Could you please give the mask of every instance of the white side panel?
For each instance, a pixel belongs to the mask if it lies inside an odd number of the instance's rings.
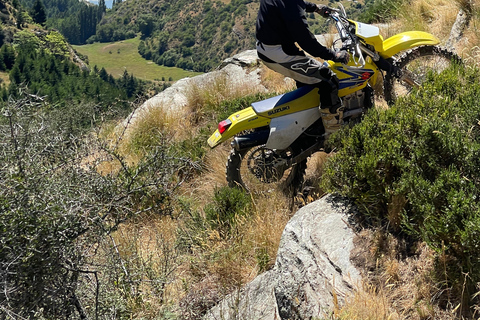
[[[300,135],[320,117],[320,113],[318,108],[314,108],[272,119],[270,125],[270,136],[265,146],[270,149],[284,150],[297,139],[299,135]]]
[[[377,36],[380,34],[379,29],[378,27],[368,24],[357,22],[358,27],[357,32],[358,35],[364,38],[368,38]]]

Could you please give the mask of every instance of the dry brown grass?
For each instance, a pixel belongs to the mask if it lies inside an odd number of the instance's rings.
[[[478,66],[480,47],[480,0],[476,0],[471,2],[472,3],[473,13],[472,19],[466,31],[465,30],[463,39],[456,45],[456,50],[467,62],[470,65]]]
[[[250,243],[251,251],[255,260],[252,260],[252,269],[248,271],[250,281],[257,275],[259,271],[263,271],[270,268],[274,264],[281,236],[284,228],[295,211],[291,209],[292,200],[279,191],[273,191],[271,194],[258,197],[253,199],[255,208],[254,217],[244,225],[245,229],[241,233],[247,236],[244,238]],[[264,258],[268,257],[268,261],[260,261],[267,264],[263,266],[258,265],[258,259],[260,254],[267,254]]]
[[[116,259],[120,265],[121,275],[123,286],[129,285],[129,289],[123,289],[129,309],[133,311],[136,318],[155,318],[163,307],[167,306],[180,299],[183,295],[181,278],[178,274],[182,260],[176,247],[176,238],[177,222],[170,217],[143,216],[119,227],[117,231],[112,234],[111,241],[112,252],[117,255]]]
[[[401,12],[400,19],[397,21],[402,27],[404,31],[412,30],[425,31],[432,33],[441,39],[448,39],[449,31],[455,20],[458,10],[455,4],[450,1],[440,0],[418,0],[405,5]]]
[[[401,32],[408,31],[424,31],[429,32],[441,39],[442,43],[445,43],[449,36],[451,27],[455,21],[458,10],[458,6],[455,2],[444,0],[418,0],[407,2],[399,11],[399,15],[397,19],[386,24],[380,25],[381,33],[385,39]]]
[[[217,106],[225,101],[230,100],[264,91],[262,87],[247,81],[236,82],[237,80],[229,78],[228,75],[221,71],[219,71],[213,76],[201,81],[191,81],[186,93],[187,103],[186,109],[194,116],[200,114],[205,107]]]
[[[173,140],[176,136],[176,132],[173,125],[174,122],[167,118],[161,108],[152,108],[141,114],[138,119],[134,124],[129,123],[125,125],[123,121],[105,123],[95,135],[113,152],[124,159],[126,164],[134,166],[139,163],[144,156],[147,149],[152,147],[152,145],[157,145],[161,141]],[[103,151],[98,150],[93,152],[91,159],[85,159],[89,163],[95,162],[98,172],[105,174],[117,173],[123,165],[113,157],[106,157]]]
[[[151,300],[150,305],[160,308],[167,300],[182,304],[187,317],[193,316],[218,297],[227,293],[232,288],[240,286],[251,280],[259,273],[267,269],[273,265],[283,229],[292,214],[291,207],[292,201],[279,192],[273,192],[267,196],[251,196],[255,208],[248,216],[238,220],[234,232],[227,238],[220,237],[219,233],[212,229],[207,238],[202,240],[202,246],[189,253],[184,252],[177,258],[180,263],[172,274],[172,278],[163,294],[163,299]],[[123,258],[127,260],[133,257],[143,264],[148,261],[152,272],[159,273],[162,269],[158,263],[165,260],[165,254],[161,248],[163,242],[170,247],[177,238],[172,231],[182,227],[182,218],[177,221],[166,219],[142,219],[123,226],[115,235],[115,241]],[[142,114],[129,129],[128,139],[119,139],[118,132],[107,127],[103,134],[113,144],[117,143],[119,150],[127,156],[144,144],[148,144],[151,138],[160,136],[171,141],[189,138],[178,131],[178,119],[166,114],[161,108],[156,108]],[[226,185],[225,174],[225,163],[231,147],[226,143],[207,153],[203,161],[204,170],[202,174],[184,183],[177,191],[175,196],[189,199],[193,210],[201,212],[206,205],[211,202],[215,189]],[[230,85],[226,77],[220,75],[211,82],[191,87],[187,95],[187,112],[191,119],[180,129],[194,135],[203,120],[201,115],[204,105],[215,105],[241,96],[258,92],[258,88],[247,86],[235,88]],[[280,92],[291,89],[291,83],[265,69],[263,77],[270,87]],[[147,282],[143,288],[144,292],[153,293]],[[147,311],[138,310],[138,315],[147,315]],[[180,208],[175,216],[183,215]],[[158,238],[166,231],[165,238]],[[207,301],[201,297],[208,297]]]
[[[202,207],[209,201],[210,201],[215,189],[227,185],[225,174],[225,168],[227,159],[231,148],[227,143],[225,143],[209,151],[205,157],[204,162],[204,169],[202,174],[182,186],[179,190],[179,195],[193,198],[197,200],[197,206]]]
[[[296,89],[295,83],[292,79],[286,78],[282,75],[268,68],[263,67],[261,73],[261,80],[264,85],[270,92],[274,92],[279,94]]]
[[[357,266],[365,270],[364,285],[356,291],[353,296],[346,300],[346,305],[335,310],[338,319],[400,319],[423,320],[429,319],[444,320],[451,320],[456,319],[453,303],[446,303],[448,296],[434,275],[439,271],[437,262],[441,257],[424,243],[418,243],[411,247],[406,243],[387,233],[379,231],[363,230],[355,241],[357,242],[357,248],[361,253],[355,252],[354,259]],[[359,248],[368,248],[369,250],[363,251]],[[447,307],[441,309],[440,304]],[[407,251],[411,252],[405,256]]]

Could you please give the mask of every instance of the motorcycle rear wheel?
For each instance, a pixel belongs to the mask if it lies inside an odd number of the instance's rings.
[[[281,191],[294,192],[299,190],[304,180],[305,171],[307,166],[307,160],[304,160],[297,164],[289,168],[281,168],[277,170],[272,166],[273,162],[277,160],[281,161],[281,157],[278,157],[273,151],[262,146],[257,146],[238,151],[233,148],[227,160],[226,169],[226,179],[230,187],[240,187],[251,193],[261,193],[270,192],[275,189],[280,189]],[[292,151],[285,151],[286,156]]]
[[[384,83],[384,97],[388,104],[393,104],[398,97],[408,95],[417,86],[421,86],[425,80],[429,71],[440,73],[454,64],[461,63],[461,58],[456,54],[450,50],[437,46],[422,46],[407,51],[399,56],[395,63],[396,66],[401,69],[402,74],[407,75],[405,80],[399,79],[391,74],[387,74]]]

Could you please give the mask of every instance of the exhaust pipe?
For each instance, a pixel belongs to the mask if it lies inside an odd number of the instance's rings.
[[[239,136],[235,137],[231,143],[231,145],[235,150],[239,151],[243,149],[250,148],[255,146],[262,145],[266,143],[269,137],[269,133],[270,133],[268,129],[258,131],[241,136]]]

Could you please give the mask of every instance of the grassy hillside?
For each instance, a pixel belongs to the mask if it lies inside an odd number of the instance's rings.
[[[187,77],[195,76],[200,73],[188,71],[175,67],[167,67],[156,65],[151,61],[147,61],[138,54],[139,37],[131,39],[110,43],[97,43],[79,46],[73,46],[76,51],[88,57],[88,62],[91,67],[96,66],[100,69],[105,68],[107,72],[117,78],[122,76],[125,70],[132,74],[137,78],[144,80],[162,80],[169,81],[169,79],[175,81]]]
[[[455,70],[429,81],[425,94],[413,95],[389,110],[373,111],[363,123],[342,136],[343,150],[331,155],[321,153],[309,159],[307,173],[309,194],[293,198],[279,191],[249,194],[226,187],[225,164],[230,148],[227,143],[210,151],[205,140],[225,115],[246,107],[251,103],[291,89],[281,76],[267,70],[262,74],[271,92],[259,92],[256,86],[232,87],[221,77],[187,92],[187,116],[178,117],[153,108],[131,127],[127,137],[117,131],[118,123],[107,123],[90,134],[72,141],[71,122],[60,109],[53,124],[51,114],[38,113],[44,102],[28,103],[35,95],[26,96],[23,104],[13,104],[6,116],[27,107],[17,126],[21,140],[31,143],[31,152],[22,152],[27,143],[14,143],[16,137],[5,136],[0,147],[10,149],[0,153],[2,172],[9,179],[0,179],[0,202],[8,212],[0,217],[0,237],[11,236],[0,249],[0,270],[9,270],[0,283],[24,276],[10,288],[9,299],[0,299],[0,310],[11,310],[26,318],[198,319],[219,300],[273,266],[282,231],[298,207],[321,196],[324,192],[319,181],[330,181],[325,186],[335,191],[350,187],[373,212],[365,217],[368,222],[391,221],[375,229],[367,228],[359,233],[360,245],[369,249],[362,262],[368,278],[345,306],[338,305],[329,318],[333,320],[369,319],[374,320],[446,320],[478,318],[480,289],[474,286],[478,280],[480,217],[478,203],[480,143],[478,136],[480,81],[477,62],[479,13],[476,0],[473,20],[457,50],[466,60],[471,71],[460,73]],[[382,26],[385,36],[408,30],[423,30],[436,34],[444,44],[459,8],[465,1],[412,0],[404,6],[395,0],[397,20]],[[138,38],[128,41],[77,47],[79,51],[89,56],[90,64],[105,68],[118,77],[126,69],[137,77],[143,77],[125,63],[139,58],[134,53]],[[77,112],[92,113],[84,106],[68,106],[73,119],[79,118]],[[27,309],[22,303],[27,299],[32,304],[37,300],[44,304]],[[150,70],[155,66],[139,59],[138,65]],[[400,225],[410,227],[407,231],[387,232]],[[154,79],[168,76],[159,71],[150,76]],[[131,9],[131,23],[139,15]],[[359,193],[352,188],[368,184]],[[384,170],[390,173],[389,179],[382,179]],[[172,32],[172,41],[182,39]],[[163,5],[182,3],[157,1]],[[385,14],[384,7],[375,13]],[[144,0],[146,8],[153,4]]]
[[[224,165],[229,149],[228,145],[214,150],[205,150],[205,138],[215,124],[211,119],[225,112],[220,105],[241,108],[245,106],[238,97],[230,96],[221,90],[224,86],[217,85],[204,91],[192,90],[198,94],[192,98],[192,110],[196,110],[195,121],[191,122],[190,136],[179,137],[173,119],[163,119],[160,111],[152,112],[138,129],[135,143],[143,141],[153,145],[151,139],[140,139],[154,128],[161,131],[163,136],[170,136],[180,140],[182,145],[190,147],[182,150],[203,150],[202,173],[188,181],[178,191],[178,204],[175,219],[164,221],[158,219],[123,227],[121,232],[116,234],[125,245],[135,239],[137,253],[124,255],[126,260],[145,255],[148,249],[137,246],[151,238],[155,228],[160,229],[155,223],[180,230],[178,235],[169,234],[169,243],[179,242],[186,251],[178,252],[177,276],[172,276],[164,297],[172,305],[164,304],[161,312],[174,309],[179,319],[196,319],[226,293],[252,279],[259,273],[271,267],[274,262],[279,240],[283,227],[296,209],[289,198],[277,193],[267,195],[255,194],[250,196],[253,205],[240,195],[225,188]],[[366,280],[365,287],[332,314],[332,319],[370,319],[374,320],[395,319],[457,319],[459,310],[464,312],[465,319],[474,319],[467,316],[467,296],[472,297],[476,292],[461,293],[461,289],[470,275],[452,275],[450,267],[459,267],[457,257],[445,253],[446,248],[433,248],[421,241],[415,242],[384,231],[388,228],[384,226],[360,237],[371,251],[364,264],[371,277]],[[460,7],[460,3],[441,0],[417,0],[404,4],[396,1],[395,13],[396,19],[381,27],[385,37],[407,30],[423,30],[436,34],[445,44]],[[218,222],[211,219],[212,212],[221,212],[232,200],[247,204],[233,213],[235,217],[228,232],[214,227]],[[322,194],[319,182],[327,157],[310,159],[308,166],[309,179],[315,191],[305,200],[309,202]],[[477,12],[464,40],[456,48],[463,57],[475,56],[474,48],[480,44],[475,32],[480,18]],[[447,105],[451,100],[461,101],[472,95],[467,91],[457,94],[431,79],[435,94],[430,94],[438,99],[444,95],[446,90],[452,95],[444,100]],[[397,212],[397,217],[406,205],[403,197],[394,197],[387,213]],[[402,109],[413,122],[418,118],[410,108],[410,103],[422,104],[414,97],[403,102]],[[376,119],[372,118],[366,123],[374,133],[379,130]],[[355,164],[362,162],[343,157],[334,163]],[[366,200],[377,204],[376,193],[365,195]],[[330,172],[331,180],[339,179],[334,167]],[[472,299],[469,303],[478,309],[478,300]],[[149,237],[138,239],[141,230]],[[383,6],[374,15],[385,14]],[[252,94],[246,100],[259,99]],[[393,118],[397,109],[388,114]],[[470,78],[474,83],[478,83],[478,78]],[[455,81],[451,81],[451,85],[461,85]],[[397,135],[402,129],[395,127]],[[384,146],[389,146],[388,142],[382,141]],[[201,110],[193,106],[204,106]],[[478,174],[473,174],[474,178],[478,180]],[[362,141],[370,140],[367,135]],[[440,134],[434,130],[433,136]],[[475,60],[467,59],[470,64]]]

